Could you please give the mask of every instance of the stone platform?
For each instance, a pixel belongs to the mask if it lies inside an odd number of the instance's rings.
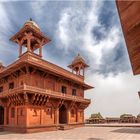
[[[106,123],[102,124],[86,124],[86,126],[90,127],[94,126],[92,127],[140,127],[140,123]]]
[[[44,132],[23,134],[14,133],[4,132],[0,132],[0,140],[16,140],[20,139],[25,140],[140,140],[140,128],[136,127],[92,127],[87,126],[85,127],[81,127],[73,129],[62,131],[61,130],[55,131]]]

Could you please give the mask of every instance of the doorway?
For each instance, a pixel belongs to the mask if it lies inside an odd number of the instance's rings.
[[[59,110],[59,123],[62,124],[66,124],[67,122],[67,110],[65,106],[66,105],[62,105]]]
[[[4,125],[4,109],[1,105],[0,108],[0,125]]]

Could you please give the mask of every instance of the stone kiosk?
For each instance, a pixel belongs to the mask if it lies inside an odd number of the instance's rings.
[[[30,19],[24,25],[10,40],[18,44],[19,54],[19,58],[14,62],[6,67],[4,67],[1,63],[0,68],[0,123],[1,129],[10,131],[21,132],[25,133],[28,132],[32,132],[54,130],[80,126],[84,124],[84,109],[87,108],[90,103],[90,100],[84,98],[84,91],[93,88],[93,87],[89,85],[84,82],[84,72],[86,67],[88,67],[83,58],[79,54],[72,62],[69,66],[72,70],[72,72],[66,70],[56,65],[42,59],[42,47],[51,40],[43,34],[38,26],[35,22]],[[27,50],[23,53],[23,47]],[[38,55],[36,52],[38,49]]]

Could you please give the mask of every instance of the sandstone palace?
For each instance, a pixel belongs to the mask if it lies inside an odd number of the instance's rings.
[[[0,64],[0,129],[11,131],[24,133],[29,132],[47,131],[52,130],[73,128],[84,124],[84,109],[87,108],[90,103],[90,100],[84,98],[84,91],[93,88],[93,87],[89,85],[84,82],[84,71],[88,66],[83,59],[79,53],[76,57],[68,67],[72,70],[70,71],[66,70],[56,65],[42,59],[42,47],[48,43],[51,40],[43,34],[38,26],[35,22],[31,19],[24,24],[24,25],[15,35],[10,38],[11,41],[18,44],[19,58],[14,62],[6,67]],[[23,52],[23,47],[25,47],[26,51]],[[15,48],[16,51],[16,45]]]

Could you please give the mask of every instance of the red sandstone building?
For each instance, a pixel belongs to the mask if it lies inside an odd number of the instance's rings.
[[[131,114],[124,114],[120,116],[120,123],[136,123],[137,121],[136,117]]]
[[[140,15],[139,17],[140,9],[140,1],[127,1],[117,0],[116,3],[120,19],[120,20],[122,27],[123,32],[126,43],[127,48],[131,63],[134,75],[140,74],[140,40],[139,42],[140,34]]]
[[[132,67],[134,75],[140,74],[140,14],[139,16],[140,10],[140,1],[127,1],[117,0],[116,3],[121,23],[124,36],[125,39],[128,52]],[[140,93],[139,91],[139,95],[140,97]]]
[[[106,119],[106,123],[119,123],[120,122],[120,118],[116,117],[106,117],[105,121]]]
[[[100,113],[95,113],[97,114],[91,114],[91,117],[88,119],[86,119],[86,123],[89,124],[96,124],[105,123],[105,120]]]
[[[18,44],[19,58],[13,63],[6,67],[2,65],[0,67],[0,124],[3,128],[5,130],[20,132],[30,132],[50,130],[56,130],[63,126],[80,126],[84,124],[84,109],[90,104],[90,100],[84,98],[84,91],[93,88],[84,82],[84,71],[88,66],[85,62],[83,58],[79,55],[73,60],[71,65],[67,66],[73,71],[71,72],[66,70],[56,65],[42,59],[42,47],[46,44],[50,42],[50,39],[43,34],[38,26],[34,21],[31,20],[26,22],[22,28],[13,36],[12,36],[10,40]],[[22,49],[24,46],[26,50],[23,54]],[[36,50],[39,50],[39,54],[36,54]]]

